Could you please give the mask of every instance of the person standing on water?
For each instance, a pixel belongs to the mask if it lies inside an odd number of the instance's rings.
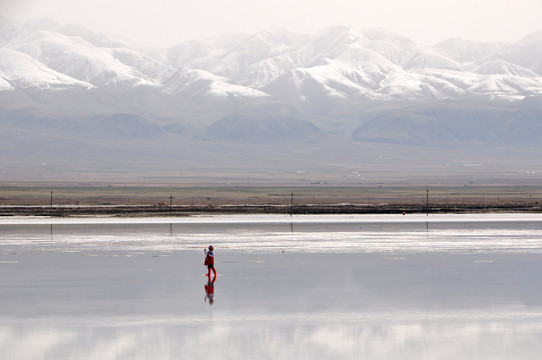
[[[214,275],[213,279],[213,283],[215,278],[216,280],[216,271],[214,267],[214,249],[212,245],[211,244],[208,248],[208,250],[204,248],[204,252],[206,256],[204,263],[205,266],[206,264],[208,269],[208,273],[207,275],[210,280],[211,277],[211,269]]]

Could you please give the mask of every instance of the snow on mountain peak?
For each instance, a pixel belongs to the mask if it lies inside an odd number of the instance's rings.
[[[0,75],[0,91],[7,91],[14,90],[14,86],[7,80],[5,79],[3,74],[1,72]]]
[[[501,52],[504,59],[513,63],[527,68],[533,71],[539,75],[542,75],[542,31],[538,31],[525,37],[515,44],[513,44],[508,48]]]
[[[482,63],[474,69],[474,72],[480,74],[487,75],[491,74],[508,75],[524,77],[537,77],[536,73],[528,69],[501,59],[496,59],[491,61],[487,61]]]
[[[4,80],[4,89],[10,89],[5,87],[5,82],[9,82],[12,88],[16,86],[22,88],[26,88],[33,87],[44,90],[57,89],[62,89],[74,87],[86,89],[94,88],[90,84],[77,80],[66,75],[52,70],[43,64],[39,62],[30,56],[7,48],[0,48],[0,71]]]
[[[155,82],[146,78],[135,69],[114,58],[109,49],[95,47],[84,39],[77,36],[67,36],[60,33],[47,30],[40,30],[25,36],[21,39],[17,39],[9,43],[10,47],[37,59],[52,69],[84,82],[90,83],[96,86],[123,86],[156,86]]]
[[[9,64],[16,54],[10,51],[2,63],[2,89],[35,84],[41,88],[64,86],[105,89],[133,89],[144,87],[188,97],[199,96],[223,97],[236,96],[251,98],[271,95],[289,103],[288,93],[296,99],[345,99],[355,102],[362,98],[371,101],[384,101],[388,99],[438,99],[470,96],[507,97],[512,100],[538,93],[542,69],[542,33],[531,34],[515,44],[470,42],[459,39],[449,39],[432,47],[419,45],[409,39],[383,29],[375,28],[360,29],[352,26],[330,26],[314,34],[299,34],[276,27],[269,27],[253,34],[230,34],[208,39],[187,42],[168,49],[147,49],[119,37],[97,33],[76,25],[62,25],[50,18],[19,24],[4,20],[0,22],[2,29],[7,29],[0,39],[3,49],[27,54],[20,62],[31,71],[27,77],[21,69]]]
[[[266,97],[268,95],[260,91],[238,85],[231,84],[224,78],[203,70],[191,70],[181,69],[164,81],[164,85],[168,92],[172,94],[180,94],[187,97],[201,97],[206,95],[210,95],[216,97]]]
[[[438,54],[432,51],[420,51],[414,55],[408,60],[404,66],[405,69],[418,71],[439,69],[444,70],[461,71],[463,70],[460,64],[455,61],[444,56]]]
[[[479,60],[499,52],[508,45],[505,43],[477,42],[456,38],[450,38],[439,43],[432,47],[435,51],[442,55],[450,58],[456,61],[463,62],[471,62]]]

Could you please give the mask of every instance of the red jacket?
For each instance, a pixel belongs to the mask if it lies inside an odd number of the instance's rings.
[[[209,265],[214,264],[214,252],[212,251],[208,251],[207,253],[206,251],[206,256],[205,260],[204,265]]]

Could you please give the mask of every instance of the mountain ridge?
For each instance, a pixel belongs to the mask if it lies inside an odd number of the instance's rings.
[[[0,16],[0,122],[4,127],[1,139],[9,153],[3,164],[12,167],[19,155],[22,162],[41,163],[39,157],[59,156],[57,152],[43,147],[47,139],[56,142],[59,148],[81,145],[119,154],[116,162],[125,160],[134,167],[139,153],[149,167],[156,168],[161,156],[176,164],[250,172],[260,167],[263,157],[273,153],[273,158],[283,160],[264,166],[276,172],[283,167],[295,168],[294,164],[309,164],[327,174],[332,166],[356,167],[358,161],[354,153],[369,146],[386,153],[405,147],[422,156],[395,165],[409,173],[408,165],[418,167],[425,161],[439,163],[451,161],[459,149],[478,149],[487,161],[496,148],[501,156],[490,161],[507,160],[511,168],[516,166],[523,150],[542,147],[542,132],[539,115],[542,111],[542,32],[533,33],[513,43],[482,43],[452,38],[428,47],[383,29],[360,29],[350,26],[331,26],[313,34],[298,34],[275,26],[253,34],[228,34],[209,39],[189,41],[169,48],[147,48],[117,36],[98,33],[76,25],[64,25],[49,19],[18,24]],[[43,137],[32,151],[32,141],[19,150],[17,139],[33,133]],[[67,163],[77,162],[78,157],[65,154]],[[100,161],[91,161],[98,169]],[[364,154],[359,161],[369,161]],[[533,159],[530,152],[524,159]]]
[[[75,25],[63,25],[49,19],[21,24],[17,31],[13,23],[1,26],[12,30],[2,36],[5,42],[2,47],[23,53],[42,63],[53,70],[98,87],[133,86],[151,86],[162,87],[167,78],[180,69],[202,70],[226,79],[233,85],[260,89],[290,70],[326,66],[326,62],[337,61],[358,70],[362,68],[380,69],[379,75],[386,76],[392,71],[403,77],[417,78],[420,84],[425,84],[423,69],[435,69],[467,72],[463,77],[477,79],[486,74],[475,72],[489,61],[506,61],[511,64],[532,71],[527,75],[541,84],[539,70],[540,62],[536,56],[532,56],[526,48],[542,50],[542,32],[528,35],[516,43],[505,45],[501,43],[478,43],[455,39],[446,40],[434,46],[419,45],[408,39],[382,29],[359,29],[349,26],[332,26],[312,35],[298,34],[279,28],[269,28],[256,33],[231,35],[227,42],[225,36],[199,41],[191,41],[165,49],[147,49],[118,37],[96,33]],[[500,96],[516,99],[516,94],[496,94]],[[261,81],[264,67],[268,69],[266,80]],[[472,95],[496,96],[487,92]],[[532,94],[528,91],[519,95],[526,96]],[[478,63],[476,67],[468,66],[474,62]],[[514,76],[513,72],[500,75]]]

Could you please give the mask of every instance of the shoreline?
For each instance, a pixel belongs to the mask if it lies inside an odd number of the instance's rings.
[[[269,204],[261,205],[246,204],[242,205],[230,204],[204,205],[88,205],[81,206],[75,205],[56,205],[51,207],[42,205],[16,205],[0,206],[0,216],[4,217],[19,216],[38,216],[61,217],[94,216],[145,217],[173,216],[184,217],[203,214],[283,214],[287,215],[364,214],[436,214],[469,213],[512,213],[516,212],[533,213],[542,213],[542,206],[538,204],[504,203],[498,204],[471,203],[467,204],[430,204],[429,207],[423,205],[401,204],[311,204],[289,205],[273,205]]]
[[[146,187],[129,185],[86,186],[68,185],[49,186],[43,185],[0,185],[0,216],[54,216],[58,217],[103,215],[108,216],[188,216],[196,214],[387,214],[416,213],[472,213],[495,212],[542,212],[542,186],[533,185],[425,186],[374,185],[346,186],[219,186],[177,186],[173,187],[155,186]]]

